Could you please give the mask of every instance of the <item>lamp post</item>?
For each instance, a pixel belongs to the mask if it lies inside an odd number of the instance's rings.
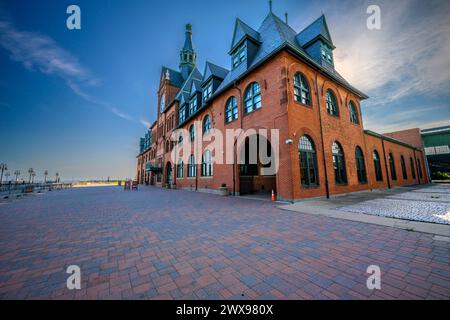
[[[20,176],[20,171],[19,170],[15,170],[14,172],[15,178],[16,176],[15,181],[17,185],[18,179],[19,174]]]
[[[29,168],[28,172],[29,174],[29,183],[31,183],[32,179],[32,175],[34,172],[33,168]]]
[[[8,178],[9,180],[10,173],[7,171],[5,174],[6,179],[5,180],[6,183],[8,183]]]
[[[0,184],[2,184],[3,175],[4,171],[8,170],[7,165],[6,163],[1,163],[0,166],[1,173],[0,180]]]
[[[36,175],[37,174],[33,171],[31,175],[32,177],[32,183],[34,183],[34,178]]]
[[[44,185],[46,182],[47,177],[48,173],[48,170],[45,170],[44,173]]]
[[[59,174],[58,171],[55,175],[56,178],[55,183],[58,183],[59,181]]]

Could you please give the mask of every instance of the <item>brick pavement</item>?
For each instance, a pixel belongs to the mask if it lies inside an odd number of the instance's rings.
[[[363,223],[280,210],[271,202],[260,201],[175,190],[164,190],[152,187],[141,187],[139,191],[132,192],[113,187],[72,189],[31,196],[13,202],[0,204],[0,299],[274,299],[448,299],[450,295],[450,242],[432,240],[432,235]],[[73,264],[80,265],[82,274],[81,290],[70,291],[66,287],[66,267]],[[372,264],[380,265],[382,289],[371,291],[366,288],[366,267]]]

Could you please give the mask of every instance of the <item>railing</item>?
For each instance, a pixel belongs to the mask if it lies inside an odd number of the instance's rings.
[[[26,184],[20,183],[5,183],[0,185],[0,194],[4,195],[13,194],[17,194],[37,192],[56,190],[71,188],[73,183],[24,183]]]

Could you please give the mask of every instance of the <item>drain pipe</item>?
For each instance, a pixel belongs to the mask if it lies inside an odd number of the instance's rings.
[[[385,165],[386,177],[387,177],[388,189],[392,188],[391,187],[390,182],[390,178],[389,174],[388,169],[386,158],[385,148],[383,136],[381,136],[382,146],[383,153]]]
[[[321,112],[318,83],[318,74],[317,72],[315,76],[316,94],[317,101],[319,116],[320,130],[322,149],[322,153],[324,169],[325,178],[326,198],[328,199],[330,198],[329,187],[328,176],[327,171],[327,167],[325,153],[324,139]]]

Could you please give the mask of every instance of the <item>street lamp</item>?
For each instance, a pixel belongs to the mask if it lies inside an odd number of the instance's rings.
[[[14,172],[15,178],[16,176],[15,181],[17,185],[18,179],[19,174],[20,176],[20,171],[19,170],[15,170]]]
[[[5,173],[6,181],[5,179],[6,183],[8,183],[8,178],[9,180],[10,173],[8,171]]]
[[[28,172],[29,174],[29,183],[31,183],[32,179],[32,174],[34,173],[34,169],[33,168],[29,168]]]
[[[48,174],[48,172],[46,169],[44,172],[44,183],[46,183],[46,179]]]
[[[4,171],[8,170],[7,165],[6,163],[1,163],[0,166],[1,173],[0,180],[0,184],[2,184],[3,175]]]
[[[55,182],[58,183],[59,179],[59,174],[58,171],[55,175],[56,179]]]
[[[36,175],[37,174],[33,171],[31,175],[32,177],[32,183],[34,183],[34,178]]]

